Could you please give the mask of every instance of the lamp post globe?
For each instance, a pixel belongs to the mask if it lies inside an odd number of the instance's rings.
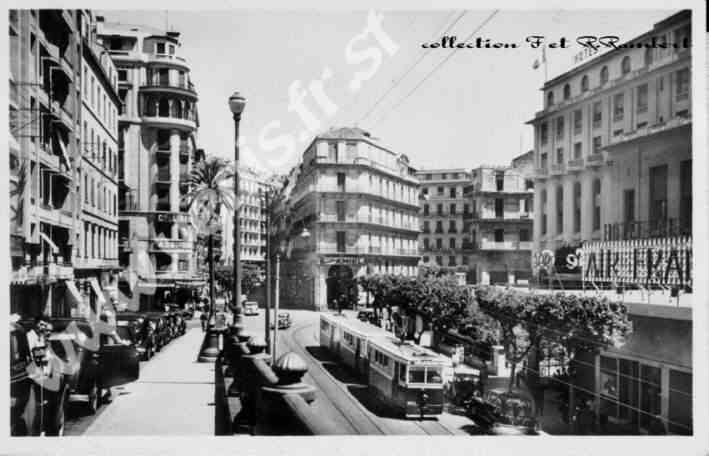
[[[246,99],[237,91],[230,96],[228,101],[231,112],[235,115],[241,115],[245,107]]]

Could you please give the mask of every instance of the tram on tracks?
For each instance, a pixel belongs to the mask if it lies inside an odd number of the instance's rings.
[[[374,325],[334,314],[322,314],[320,318],[320,345],[350,368],[364,377],[372,391],[388,404],[399,410],[406,416],[437,415],[442,413],[444,401],[444,369],[451,367],[451,360],[428,349],[406,342],[402,343],[392,334]]]

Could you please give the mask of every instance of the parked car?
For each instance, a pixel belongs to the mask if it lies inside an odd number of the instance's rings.
[[[244,315],[248,316],[253,315],[257,315],[259,314],[259,310],[258,303],[254,301],[249,301],[245,303],[244,308]]]
[[[16,323],[10,323],[10,372],[11,378],[10,391],[11,395],[10,408],[10,423],[12,436],[24,436],[31,433],[30,424],[26,422],[25,411],[31,399],[32,381],[29,377],[26,370],[30,362],[32,362],[28,342],[24,328],[20,325]]]
[[[506,388],[496,388],[488,391],[481,397],[474,395],[466,402],[467,415],[488,434],[497,435],[537,435],[540,428],[536,416],[534,399],[526,392],[517,388],[510,391]]]
[[[81,399],[86,400],[88,411],[92,414],[96,413],[101,404],[102,391],[106,389],[135,381],[139,378],[139,354],[135,346],[130,343],[124,343],[111,334],[99,334],[98,351],[93,351],[77,340],[77,334],[64,331],[70,324],[75,323],[81,333],[89,339],[94,338],[94,328],[86,319],[76,318],[60,318],[50,320],[54,331],[49,338],[49,344],[53,353],[65,362],[69,362],[68,354],[64,344],[69,343],[76,354],[78,368],[72,373],[65,373],[64,377],[69,395],[68,400]]]
[[[278,314],[278,329],[288,329],[292,325],[292,321],[289,313],[284,312]],[[275,325],[271,324],[271,329],[273,329]]]
[[[145,315],[141,313],[127,312],[121,312],[116,314],[117,326],[117,331],[120,337],[132,341],[144,361],[148,360],[154,356],[156,349],[156,334]]]
[[[159,351],[170,342],[171,338],[169,324],[163,312],[149,312],[145,314],[147,319],[155,335],[155,343],[156,351]]]

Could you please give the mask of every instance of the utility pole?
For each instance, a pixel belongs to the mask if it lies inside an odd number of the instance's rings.
[[[272,279],[271,270],[271,242],[270,238],[271,232],[270,223],[270,210],[271,208],[270,193],[267,189],[263,194],[265,206],[266,230],[266,253],[265,257],[266,281],[266,292],[265,315],[265,340],[268,354],[272,353],[270,331],[271,333],[270,325],[271,317],[270,319],[271,296],[272,290],[271,283]]]
[[[276,253],[275,278],[275,295],[274,299],[275,305],[274,314],[274,326],[273,349],[272,354],[274,362],[277,358],[277,343],[279,320],[278,322],[279,302],[279,288],[280,266],[280,253]]]

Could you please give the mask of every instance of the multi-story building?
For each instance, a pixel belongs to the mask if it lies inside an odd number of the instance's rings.
[[[585,375],[576,378],[582,387],[598,394],[597,410],[610,424],[629,432],[647,430],[653,417],[659,415],[671,433],[687,434],[692,432],[692,270],[692,158],[691,55],[689,47],[691,20],[690,11],[679,12],[654,25],[650,31],[629,41],[629,45],[602,54],[545,83],[543,88],[545,107],[529,122],[535,129],[535,194],[534,251],[549,250],[553,252],[564,245],[581,246],[580,273],[587,287],[614,288],[613,297],[624,301],[629,311],[635,332],[623,347],[589,355],[585,361]]]
[[[254,264],[263,267],[266,259],[266,223],[265,192],[270,190],[272,186],[264,177],[254,170],[246,167],[241,167],[239,174],[239,200],[242,208],[239,213],[240,231],[241,238],[240,245],[240,258],[242,262]],[[233,212],[227,212],[222,218],[224,235],[222,245],[222,260],[229,264],[233,264]]]
[[[531,260],[534,186],[529,174],[529,152],[514,159],[511,166],[481,166],[471,171],[472,183],[465,188],[465,196],[472,209],[464,218],[469,227],[467,233],[471,237],[472,251],[469,257],[472,279],[475,283],[488,284],[493,283],[515,284],[531,278]]]
[[[10,133],[9,137],[11,218],[10,223],[12,275],[10,311],[28,317],[42,315],[67,316],[83,301],[75,285],[72,263],[78,243],[76,228],[79,184],[76,171],[80,138],[79,129],[80,107],[79,98],[82,45],[77,28],[77,13],[70,10],[27,9],[9,11],[9,41],[10,47],[9,78],[9,111]]]
[[[180,33],[108,23],[98,16],[98,34],[117,66],[118,94],[122,104],[118,127],[119,197],[119,263],[140,278],[135,288],[121,297],[130,301],[132,308],[150,309],[160,305],[165,300],[182,302],[188,298],[196,287],[202,285],[202,278],[197,275],[197,260],[194,254],[196,235],[182,197],[188,193],[188,180],[193,162],[198,159],[195,137],[198,126],[197,94],[190,78],[190,66],[180,51]]]
[[[275,224],[280,230],[280,236],[286,247],[282,255],[280,295],[283,306],[325,310],[340,295],[352,291],[353,278],[368,273],[388,273],[416,275],[420,256],[418,250],[419,219],[418,182],[406,156],[389,151],[367,132],[358,128],[340,128],[330,130],[316,137],[303,154],[302,162],[290,173],[283,190],[284,199],[275,217]]]
[[[97,42],[95,17],[90,10],[80,10],[77,14],[82,43],[81,68],[81,137],[76,156],[76,170],[77,187],[81,189],[77,196],[78,220],[74,266],[74,271],[80,291],[90,301],[92,308],[96,308],[97,302],[105,302],[112,297],[117,299],[118,268],[118,121],[119,105],[116,68],[106,49]]]
[[[464,272],[468,264],[467,252],[471,251],[470,231],[464,220],[471,213],[469,201],[464,197],[464,188],[471,183],[471,173],[464,169],[431,169],[417,171],[416,175],[421,185],[420,203],[421,207],[420,217],[422,222],[419,240],[419,246],[423,264],[434,264],[454,270]]]

